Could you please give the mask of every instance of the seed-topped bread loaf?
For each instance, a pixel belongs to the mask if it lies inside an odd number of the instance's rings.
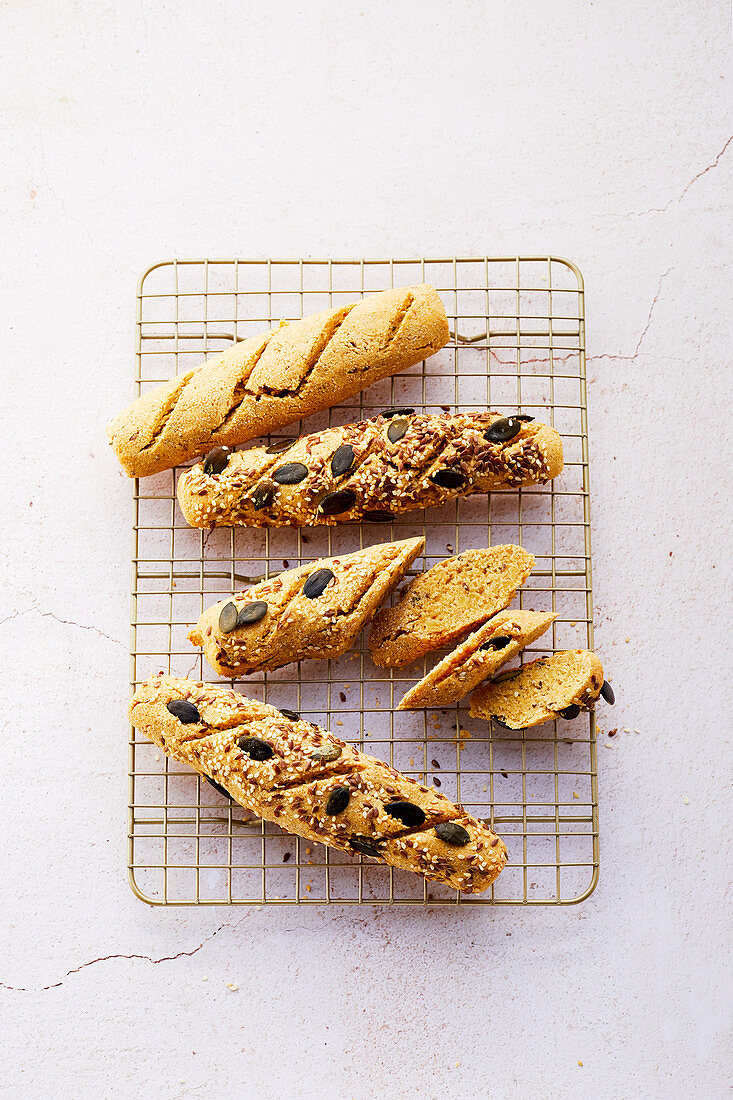
[[[427,284],[390,290],[280,326],[264,334],[237,343],[222,354],[143,395],[111,421],[107,430],[111,444],[128,476],[143,476],[167,469],[221,445],[230,446],[258,437],[350,397],[371,383],[399,372],[434,354],[448,342],[449,334],[444,306],[437,292]]]
[[[425,707],[443,707],[460,701],[480,683],[494,676],[500,668],[545,632],[556,618],[556,614],[523,610],[508,610],[494,616],[439,662],[428,674],[406,693],[399,704],[398,709],[413,709]]]
[[[348,852],[359,853],[394,866],[413,871],[467,893],[487,890],[506,864],[506,846],[490,828],[439,793],[412,781],[382,762],[359,751],[292,712],[244,698],[233,691],[205,683],[158,674],[140,685],[128,708],[131,723],[172,758],[195,769],[248,810],[306,838]]]
[[[401,667],[433,650],[441,648],[460,638],[508,606],[520,586],[526,581],[534,564],[535,557],[519,546],[501,545],[486,549],[472,549],[441,562],[414,580],[406,587],[394,607],[382,609],[375,617],[367,640],[373,659],[381,667]]]
[[[202,646],[208,661],[217,672],[224,676],[248,674],[262,670],[271,670],[302,659],[338,657],[349,649],[359,633],[403,577],[424,546],[424,538],[414,538],[399,542],[378,545],[347,555],[320,560],[280,574],[207,609],[187,636],[193,644]]]
[[[602,692],[609,703],[614,701],[612,689],[604,681],[603,670],[600,660],[593,652],[582,650],[556,652],[550,657],[540,658],[514,671],[507,672],[497,680],[480,686],[472,695],[470,713],[472,717],[491,719],[510,729],[521,730],[561,717],[572,719],[583,710],[591,709]]]
[[[535,422],[529,417],[503,417],[494,412],[455,414],[416,414],[412,409],[392,409],[370,420],[328,429],[298,439],[232,453],[219,447],[178,479],[178,501],[187,520],[194,527],[231,526],[299,526],[343,523],[358,520],[388,521],[396,514],[437,505],[457,497],[543,482],[558,475],[563,465],[561,437],[551,428]]]

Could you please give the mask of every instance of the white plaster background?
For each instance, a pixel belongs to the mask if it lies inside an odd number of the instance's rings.
[[[708,0],[528,0],[265,3],[15,1],[0,7],[3,379],[6,491],[0,634],[3,650],[1,1003],[1,1090],[12,1097],[446,1097],[720,1097],[727,1094],[731,978],[725,957],[728,836],[725,749],[728,715],[719,694],[728,565],[726,410],[730,401],[730,15],[727,3]],[[553,251],[579,263],[588,288],[589,401],[597,646],[617,689],[613,724],[641,729],[599,749],[602,864],[597,892],[579,908],[468,911],[151,909],[134,899],[125,879],[126,729],[130,488],[106,447],[103,424],[131,394],[135,278],[151,261],[176,256],[500,254]]]

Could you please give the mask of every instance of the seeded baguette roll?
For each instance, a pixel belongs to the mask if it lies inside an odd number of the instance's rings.
[[[250,811],[308,839],[321,842],[345,852],[358,852],[469,893],[487,890],[507,862],[506,846],[492,830],[436,791],[420,785],[296,715],[243,697],[231,690],[200,682],[160,674],[142,684],[131,699],[129,714],[132,724],[170,757],[194,768]]]
[[[349,649],[360,632],[403,577],[425,544],[421,537],[376,546],[348,555],[319,560],[281,574],[217,604],[206,610],[188,636],[193,645],[202,646],[208,662],[223,677],[274,669],[302,659],[324,659],[338,657]]]
[[[464,636],[507,606],[530,574],[535,562],[534,556],[520,547],[509,544],[485,549],[473,549],[441,562],[411,582],[403,591],[394,607],[382,609],[374,618],[367,642],[374,662],[381,667],[401,667]]]
[[[426,284],[369,295],[358,302],[312,315],[236,344],[222,354],[146,393],[112,420],[107,429],[110,442],[129,477],[148,475],[174,466],[219,445],[231,446],[267,433],[356,394],[373,382],[397,373],[434,354],[450,339],[444,306],[436,291]]]
[[[497,680],[483,685],[472,695],[470,713],[472,717],[492,719],[511,729],[518,730],[529,728],[560,717],[573,718],[582,710],[592,709],[602,691],[610,703],[614,699],[609,685],[605,684],[601,662],[593,652],[582,650],[561,651],[545,658],[540,658]]]
[[[425,707],[442,707],[458,702],[471,692],[479,683],[492,677],[522,650],[547,630],[557,616],[552,613],[541,613],[524,610],[513,610],[500,613],[489,620],[435,666],[428,674],[406,693],[398,705],[398,709],[413,709]]]
[[[408,410],[389,410],[373,419],[340,426],[267,447],[255,447],[232,454],[218,449],[178,478],[177,498],[186,520],[194,527],[231,526],[301,526],[343,523],[358,520],[389,520],[393,515],[440,504],[460,496],[534,484],[558,476],[563,464],[561,439],[554,430],[527,417],[503,417],[494,412],[456,414],[417,414]]]

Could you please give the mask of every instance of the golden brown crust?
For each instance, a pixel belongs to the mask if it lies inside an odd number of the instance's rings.
[[[140,397],[112,420],[107,429],[110,442],[128,476],[144,476],[175,466],[218,445],[230,446],[263,435],[354,395],[371,383],[406,369],[438,351],[449,339],[445,309],[436,290],[425,284],[369,295],[356,303],[315,314],[238,343],[200,366]]]
[[[424,538],[414,538],[394,543],[381,544],[347,555],[319,560],[281,574],[208,608],[188,635],[193,645],[201,645],[210,664],[222,676],[242,675],[264,670],[273,670],[289,663],[305,659],[324,659],[338,657],[349,649],[360,632],[403,577],[424,546]],[[220,625],[223,610],[231,605],[241,614],[246,606],[261,617],[254,622],[223,631]],[[321,570],[328,570],[334,576],[319,596],[309,598],[303,588],[308,579]]]
[[[562,468],[562,442],[554,430],[542,424],[517,422],[516,432],[508,442],[494,442],[485,435],[496,421],[507,419],[493,411],[482,413],[386,416],[332,428],[294,440],[286,450],[258,447],[233,453],[220,473],[206,473],[203,464],[194,465],[179,478],[177,490],[179,504],[188,522],[195,527],[230,526],[300,526],[334,524],[371,518],[373,513],[390,516],[421,508],[432,507],[461,496],[540,483],[558,475]],[[340,474],[336,456],[350,451],[351,464]],[[290,470],[299,479],[292,484],[281,482]]]
[[[470,716],[488,719],[495,718],[502,724],[512,729],[525,729],[564,716],[560,713],[570,707],[592,709],[600,694],[604,679],[601,662],[593,652],[582,650],[560,651],[549,657],[538,659],[524,666],[515,673],[483,685],[472,695]]]
[[[343,851],[358,852],[467,892],[487,890],[507,861],[506,847],[492,830],[439,793],[415,782],[308,722],[213,685],[158,674],[139,686],[128,709],[132,724],[170,756],[212,779],[247,809],[306,838],[316,840]],[[180,718],[168,709],[169,704],[179,711]]]
[[[544,633],[556,618],[555,614],[511,609],[494,616],[439,662],[429,673],[404,695],[397,709],[413,709],[425,707],[444,707],[460,701],[483,681],[489,679],[529,644]],[[497,649],[491,642],[500,639],[507,642]]]
[[[368,641],[374,662],[383,667],[401,667],[433,650],[444,647],[472,630],[508,605],[533,568],[535,558],[523,548],[511,545],[501,545],[491,548],[470,550],[441,562],[409,584],[393,607],[381,610],[374,618]]]

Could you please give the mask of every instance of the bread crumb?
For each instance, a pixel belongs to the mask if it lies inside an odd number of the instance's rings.
[[[628,643],[630,642],[630,638],[628,637],[626,637],[625,640],[626,643]]]
[[[207,981],[208,980],[208,976],[203,976],[201,980],[203,981]]]
[[[689,799],[687,795],[685,795],[683,801],[685,805],[689,805]]]
[[[583,1062],[579,1060],[578,1059],[577,1065],[581,1067],[583,1066]]]
[[[577,799],[579,798],[579,794],[577,792],[573,791],[573,798]]]

